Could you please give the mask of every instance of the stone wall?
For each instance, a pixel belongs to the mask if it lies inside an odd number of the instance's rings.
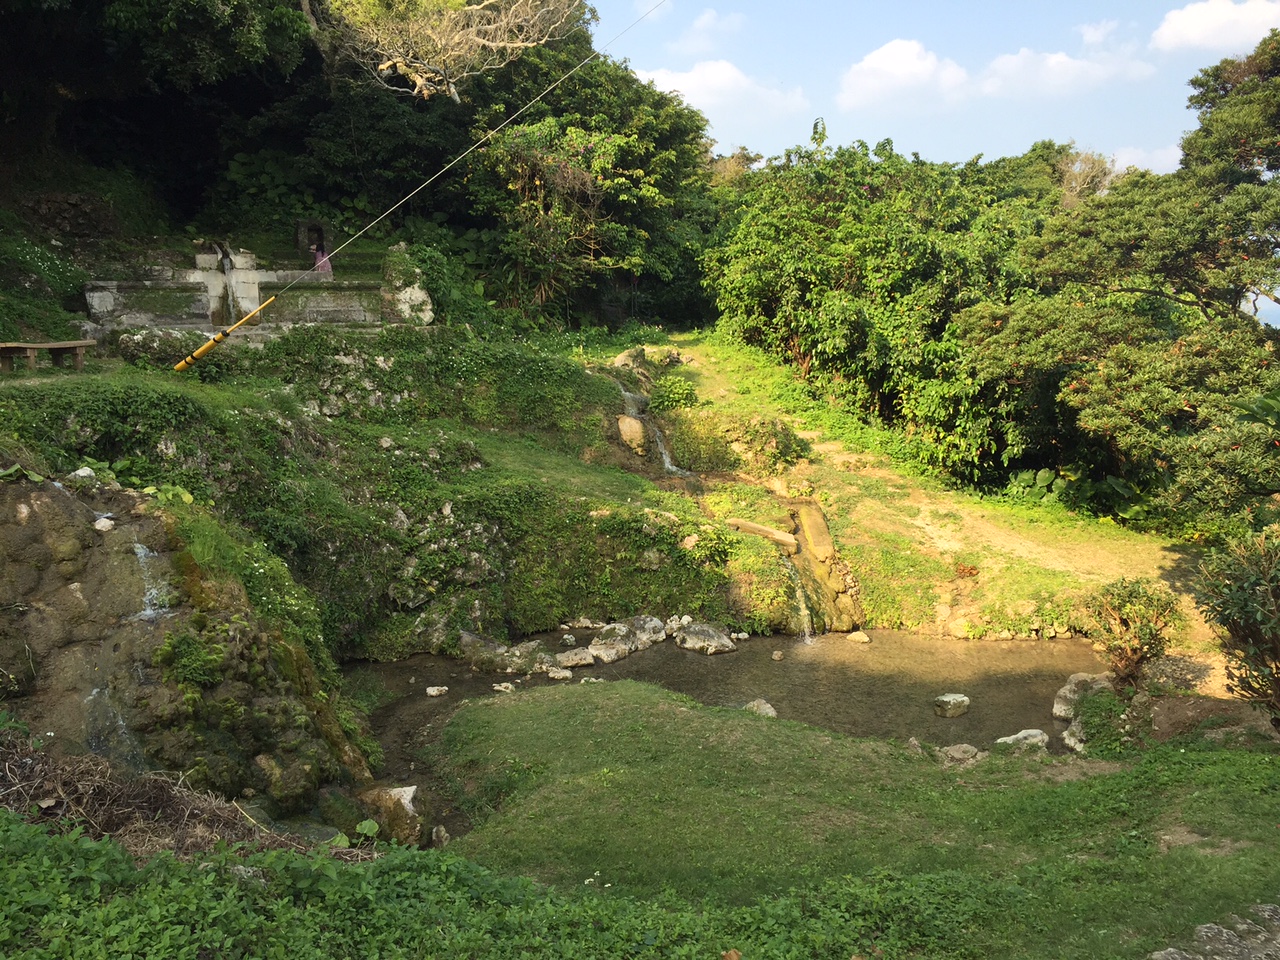
[[[85,285],[85,295],[91,323],[104,331],[113,329],[143,327],[180,328],[198,328],[203,330],[212,326],[213,306],[205,283],[168,280],[142,281],[91,281]]]
[[[90,320],[85,334],[99,337],[113,330],[145,328],[210,333],[234,322],[274,295],[279,298],[262,314],[262,322],[249,332],[257,341],[298,324],[376,325],[383,321],[384,295],[382,283],[374,280],[345,281],[304,271],[258,270],[254,255],[241,251],[232,255],[229,272],[218,254],[197,254],[195,270],[154,268],[149,279],[137,281],[94,280],[84,286]]]
[[[383,299],[382,284],[372,281],[352,281],[318,280],[313,273],[286,292],[282,292],[290,281],[280,274],[274,281],[262,283],[259,287],[263,301],[273,295],[279,298],[265,312],[264,327],[276,324],[320,323],[335,324],[374,324],[382,321]]]

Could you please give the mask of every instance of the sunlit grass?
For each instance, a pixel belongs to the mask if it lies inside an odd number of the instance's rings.
[[[951,767],[897,745],[860,741],[738,711],[709,708],[645,685],[621,682],[607,685],[542,689],[465,706],[447,728],[446,747],[460,784],[488,784],[487,808],[494,809],[455,849],[500,872],[532,876],[563,889],[579,889],[589,877],[617,894],[646,897],[668,890],[687,898],[741,903],[835,876],[886,873],[929,882],[959,881],[981,899],[1005,904],[971,935],[976,957],[1140,957],[1189,934],[1192,927],[1271,896],[1280,880],[1280,864],[1269,851],[1280,758],[1276,744],[1231,751],[1198,739],[1172,744],[1124,764],[997,753],[973,767]],[[1181,822],[1203,840],[1172,848],[1160,840]]]

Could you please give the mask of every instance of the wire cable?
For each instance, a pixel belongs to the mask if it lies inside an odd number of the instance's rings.
[[[326,254],[326,259],[330,260],[425,189],[538,103],[567,80],[595,60],[600,58],[611,46],[669,1],[659,0],[655,4],[607,43],[564,74],[508,118],[486,133],[455,158],[335,249],[332,254]],[[273,296],[233,325],[214,334],[198,349],[174,366],[175,371],[185,371],[229,337],[232,332],[265,309],[269,304],[317,271],[319,264],[315,264],[287,284]]]
[[[560,77],[539,94],[502,122],[486,133],[460,154],[335,249],[332,254],[327,255],[330,260],[441,177],[491,140],[494,136],[529,110],[557,88],[592,62],[602,57],[610,47],[669,1],[659,0],[654,5],[604,45]],[[314,264],[310,269],[283,287],[275,296],[280,296],[317,270]]]

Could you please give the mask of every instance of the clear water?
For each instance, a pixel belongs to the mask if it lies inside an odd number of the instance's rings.
[[[153,622],[172,613],[168,605],[173,592],[164,574],[166,569],[158,554],[141,544],[134,542],[134,553],[137,558],[144,588],[141,611],[129,618],[134,621]]]
[[[939,747],[963,742],[987,749],[997,739],[1031,727],[1054,734],[1063,728],[1050,714],[1055,694],[1073,672],[1101,672],[1102,664],[1084,641],[989,642],[944,640],[891,631],[871,631],[872,644],[851,643],[844,634],[819,635],[807,643],[799,637],[759,637],[739,642],[737,653],[712,657],[679,649],[669,641],[610,665],[575,670],[575,678],[630,679],[656,684],[709,705],[737,709],[760,697],[772,703],[781,718],[857,737],[905,740],[912,737]],[[420,654],[395,664],[364,664],[354,669],[373,672],[397,700],[375,713],[374,724],[388,753],[387,775],[407,775],[416,740],[429,739],[462,699],[495,695],[491,685],[513,677],[476,673],[454,660]],[[947,720],[934,716],[933,699],[946,692],[969,695],[973,705],[965,716]],[[426,698],[424,690],[433,685],[450,686],[447,697]],[[516,684],[517,688],[548,685],[546,676],[533,676]],[[560,638],[558,633],[547,641],[553,649]],[[783,653],[781,662],[771,659],[775,650]]]

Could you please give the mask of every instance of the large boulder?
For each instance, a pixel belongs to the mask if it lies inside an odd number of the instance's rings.
[[[1043,749],[1047,747],[1050,739],[1047,733],[1038,729],[1025,729],[1016,734],[996,739],[996,744],[1013,746],[1016,750],[1037,749]]]
[[[956,744],[945,748],[940,752],[945,766],[962,765],[970,765],[985,758],[987,753],[970,744]]]
[[[936,715],[943,718],[954,718],[959,717],[967,713],[970,707],[970,698],[962,694],[954,693],[948,693],[937,697],[934,701],[934,710]]]
[[[646,428],[644,422],[637,417],[627,414],[622,414],[617,416],[617,425],[621,441],[636,454],[642,457],[647,456],[648,450],[648,440]]]
[[[626,621],[613,622],[601,629],[594,642],[600,644],[620,644],[626,648],[628,652],[635,652],[647,649],[655,643],[665,641],[667,634],[666,625],[657,617],[641,615]]]
[[[687,625],[682,625],[673,638],[677,646],[681,648],[711,655],[734,652],[738,649],[725,632],[716,627],[706,624],[692,623]]]
[[[1065,745],[1074,752],[1084,754],[1087,748],[1086,742],[1087,738],[1080,718],[1074,718],[1065,732],[1061,735]]]
[[[575,648],[557,654],[555,659],[559,668],[568,669],[594,666],[595,661],[594,653],[588,648]]]
[[[605,664],[613,663],[628,656],[631,650],[626,644],[620,642],[596,641],[588,646],[587,651],[596,661]]]
[[[413,804],[417,786],[395,787],[383,787],[379,786],[360,791],[356,797],[379,826],[379,838],[394,840],[405,845],[417,845],[421,840],[423,824],[423,819]]]

